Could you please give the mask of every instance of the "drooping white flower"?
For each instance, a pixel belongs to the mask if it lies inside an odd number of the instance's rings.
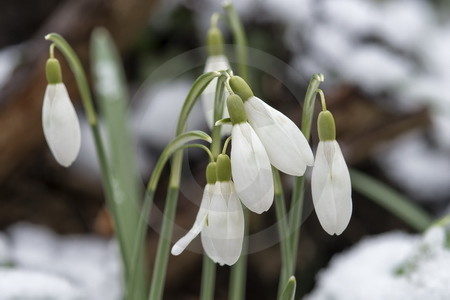
[[[44,135],[52,153],[59,164],[65,167],[70,166],[76,158],[80,150],[81,140],[80,125],[76,113],[65,86],[60,80],[54,80],[55,76],[52,77],[52,72],[60,66],[58,62],[54,68],[56,59],[49,59],[50,63],[47,63],[47,76],[49,80],[44,97],[42,113],[42,120]]]
[[[301,176],[305,173],[306,168],[313,165],[314,159],[312,151],[306,139],[295,123],[283,114],[270,106],[258,98],[254,96],[250,88],[243,79],[237,76],[233,76],[230,80],[230,84],[234,91],[241,96],[244,101],[244,106],[248,118],[248,122],[254,130],[263,144],[272,165],[281,171],[290,175]]]
[[[203,92],[201,98],[201,102],[205,113],[206,121],[210,129],[212,129],[214,124],[214,112],[215,96],[218,78],[216,77],[209,83]],[[214,56],[209,56],[207,59],[204,72],[206,73],[208,72],[224,70],[230,69],[230,66],[227,57],[223,55],[216,55]],[[222,125],[222,135],[229,135],[231,131],[231,125]],[[228,118],[229,116],[228,111],[226,105],[224,106],[223,115],[219,118]],[[226,97],[230,94],[224,89],[224,96]]]
[[[252,211],[259,214],[268,210],[273,203],[274,191],[272,171],[269,158],[263,145],[254,130],[246,120],[245,110],[241,98],[235,94],[228,97],[227,102],[233,127],[232,132],[232,139],[231,160],[233,179],[239,197],[246,207]]]
[[[352,212],[351,183],[349,172],[340,148],[335,138],[335,132],[334,121],[332,115],[329,111],[324,111],[319,114],[318,123],[319,135],[320,141],[318,145],[311,181],[312,195],[315,210],[321,225],[328,234],[333,235],[333,234],[340,235],[346,228],[350,220]]]
[[[192,240],[200,233],[201,237],[202,245],[206,254],[215,262],[221,265],[232,265],[239,259],[242,249],[244,233],[244,217],[242,207],[231,179],[230,166],[230,161],[228,155],[219,155],[217,165],[217,177],[212,175],[216,170],[216,163],[209,163],[207,170],[207,179],[208,183],[205,188],[200,208],[193,226],[187,234],[174,244],[171,251],[172,255],[177,255],[181,254]]]
[[[176,256],[182,253],[185,249],[191,242],[203,229],[206,223],[207,218],[212,196],[215,188],[215,184],[209,184],[209,183],[205,186],[202,199],[201,204],[194,223],[192,227],[187,234],[175,243],[172,248],[171,253]]]
[[[232,181],[219,182],[216,183],[208,212],[207,224],[204,227],[201,233],[201,238],[203,247],[206,253],[213,261],[222,265],[233,265],[239,259],[242,249],[244,233],[244,217],[242,207]]]
[[[226,70],[230,69],[230,65],[228,59],[224,54],[222,33],[216,25],[214,20],[211,28],[208,30],[207,41],[208,57],[205,66],[204,73],[208,72]],[[214,125],[214,118],[215,96],[217,86],[218,78],[214,78],[207,86],[203,92],[201,98],[202,105],[205,113],[206,121],[210,129],[212,129]],[[227,125],[222,125],[221,131],[222,135],[229,135],[231,131],[231,126]],[[224,106],[223,112],[219,119],[228,118],[229,116],[226,105]],[[229,94],[225,89],[223,97],[227,97]]]

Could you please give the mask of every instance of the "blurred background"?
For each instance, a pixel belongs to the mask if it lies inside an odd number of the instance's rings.
[[[38,287],[53,286],[64,295],[82,293],[85,299],[121,299],[120,267],[111,222],[105,207],[93,143],[86,123],[73,77],[66,63],[61,59],[64,79],[82,122],[82,147],[80,155],[72,168],[64,169],[55,162],[45,142],[41,125],[41,107],[46,84],[44,69],[49,44],[42,38],[49,32],[61,33],[75,49],[85,67],[89,71],[89,39],[93,29],[101,25],[110,31],[120,50],[129,84],[130,104],[130,126],[133,132],[142,180],[146,181],[159,154],[173,136],[180,107],[193,81],[202,71],[206,53],[203,48],[211,14],[222,10],[220,1],[194,0],[66,0],[16,1],[0,1],[0,275],[15,269],[9,280],[31,276]],[[437,219],[450,212],[450,5],[448,1],[402,0],[315,0],[246,0],[234,2],[246,30],[249,46],[281,60],[275,73],[262,71],[255,61],[252,69],[252,87],[257,95],[285,113],[299,125],[302,100],[312,73],[323,73],[326,79],[322,86],[337,123],[337,137],[349,165],[382,181],[407,196],[409,200]],[[349,227],[340,237],[330,237],[320,227],[307,192],[298,256],[298,297],[308,294],[317,286],[316,277],[334,255],[348,249],[366,237],[390,231],[416,232],[410,226],[362,195],[353,192],[354,211]],[[278,245],[274,245],[249,256],[247,290],[247,299],[274,299],[276,295],[280,262]],[[198,299],[201,271],[201,256],[194,251],[170,258],[165,299]],[[192,151],[189,156],[189,176],[183,183],[174,236],[178,238],[193,223],[204,183],[203,173],[207,162],[203,154]],[[274,224],[275,214],[272,209],[267,215],[251,215],[250,232],[256,233]],[[229,267],[218,268],[215,299],[227,299]],[[148,238],[148,254],[154,257],[161,216],[154,216]],[[191,128],[207,130],[201,107],[196,107],[191,118]],[[157,207],[163,209],[164,193],[163,187],[156,198]],[[175,70],[167,73],[160,71],[170,61],[175,61]],[[291,178],[282,177],[288,197],[291,192]],[[229,30],[222,24],[226,43],[233,43]],[[0,288],[8,286],[7,279],[0,278]],[[313,128],[312,145],[317,145],[318,139]],[[163,173],[163,186],[168,178]]]

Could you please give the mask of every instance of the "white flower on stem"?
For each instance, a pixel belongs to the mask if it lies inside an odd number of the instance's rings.
[[[212,196],[215,188],[215,184],[209,184],[209,183],[205,186],[202,199],[201,204],[194,223],[192,227],[187,234],[175,243],[172,248],[171,253],[176,256],[182,253],[185,249],[191,242],[203,229],[206,223],[207,218]]]
[[[318,123],[319,135],[320,141],[317,149],[315,162],[312,172],[311,186],[312,190],[312,196],[315,210],[321,225],[328,234],[333,235],[333,234],[340,235],[346,228],[350,220],[352,212],[351,183],[349,172],[340,148],[335,138],[335,127],[332,115],[329,111],[323,111],[319,114]]]
[[[205,115],[206,121],[210,129],[212,129],[214,122],[214,112],[215,96],[218,78],[212,79],[203,92],[201,97],[201,101]],[[209,56],[207,59],[204,72],[206,73],[208,72],[226,70],[230,68],[228,60],[225,55],[219,55],[215,56]],[[227,125],[222,125],[222,135],[229,135],[231,131],[231,126]],[[223,115],[221,118],[228,118],[229,116],[226,106],[224,106]],[[224,96],[226,97],[230,94],[224,89]]]
[[[306,139],[303,134],[293,121],[277,110],[273,108],[260,99],[254,96],[250,88],[243,79],[237,76],[233,76],[230,80],[230,84],[234,91],[241,96],[244,101],[244,106],[248,118],[248,122],[252,127],[262,142],[272,165],[284,173],[295,176],[302,176],[305,172],[307,166],[312,166],[314,162],[314,157],[311,149]]]
[[[50,59],[47,63],[47,77],[49,81],[45,92],[42,113],[42,120],[44,135],[52,153],[58,163],[65,167],[70,166],[76,158],[80,150],[81,140],[80,126],[76,113],[65,86],[61,81],[60,72],[58,78],[58,71],[59,63],[54,59]]]
[[[212,196],[208,214],[207,223],[201,234],[201,239],[203,247],[206,253],[213,261],[222,265],[233,265],[239,259],[242,249],[244,233],[244,217],[241,203],[235,190],[233,182],[230,179],[229,181],[217,182]]]
[[[228,60],[223,51],[223,39],[220,30],[214,25],[208,32],[208,49],[209,55],[206,61],[204,72],[205,73],[209,72],[227,70],[231,68]],[[201,97],[201,101],[205,115],[206,121],[210,129],[213,129],[214,124],[215,95],[217,86],[218,78],[216,77],[209,83],[203,92]],[[231,126],[227,125],[222,125],[221,131],[222,135],[229,135],[231,131]],[[220,119],[229,117],[228,111],[226,105],[223,107],[223,114],[218,118]],[[228,92],[224,89],[224,98],[228,97]]]
[[[207,179],[208,183],[205,188],[200,208],[193,226],[187,234],[174,244],[171,251],[172,255],[177,255],[181,254],[193,239],[200,233],[201,237],[202,245],[206,254],[215,262],[221,265],[233,265],[239,259],[242,249],[244,233],[244,219],[243,210],[231,179],[230,165],[230,161],[227,155],[219,155],[216,168],[216,163],[209,163],[207,170]]]
[[[259,214],[268,210],[272,206],[274,195],[274,189],[272,171],[269,158],[264,147],[259,138],[246,119],[246,113],[241,99],[238,95],[235,94],[228,96],[227,103],[230,113],[231,120],[233,124],[232,137],[231,161],[233,178],[238,195],[241,200],[248,209]]]

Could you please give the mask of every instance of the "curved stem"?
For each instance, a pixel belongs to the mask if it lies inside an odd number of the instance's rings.
[[[166,203],[164,211],[164,216],[162,224],[161,234],[159,239],[151,283],[149,296],[148,300],[158,300],[162,298],[163,290],[167,268],[173,226],[178,198],[178,194],[181,178],[181,174],[183,154],[183,150],[178,150],[173,156],[168,190],[166,198]],[[202,75],[197,78],[187,96],[183,105],[178,121],[176,134],[179,135],[185,132],[186,125],[188,117],[193,107],[201,94],[213,78],[220,76],[220,72],[210,72]]]
[[[73,73],[75,77],[80,94],[86,114],[88,122],[92,125],[90,126],[97,124],[97,119],[89,87],[84,70],[78,57],[75,52],[72,48],[63,37],[56,33],[52,33],[45,36],[45,39],[52,41],[55,45],[63,54],[68,62]]]
[[[239,74],[246,82],[249,82],[248,62],[247,43],[247,38],[241,21],[231,2],[227,1],[222,5],[227,13],[228,21],[230,27],[233,33],[234,42],[236,45],[236,52],[239,62],[238,66]]]
[[[198,139],[211,142],[207,134],[200,131],[192,131],[180,135],[173,139],[166,147],[156,163],[148,183],[143,204],[142,212],[140,215],[136,231],[136,237],[134,243],[132,258],[132,263],[131,282],[134,283],[137,276],[139,260],[139,253],[140,247],[144,242],[146,234],[146,224],[148,224],[148,218],[150,214],[153,203],[154,196],[162,171],[173,153],[179,150],[194,145],[192,144],[185,144],[191,141]],[[206,148],[204,145],[196,144]]]
[[[232,136],[229,136],[224,143],[223,149],[222,150],[222,154],[226,154],[227,149],[230,142],[232,138]]]
[[[321,89],[317,89],[316,92],[317,93],[320,95],[321,104],[323,112],[327,110],[325,98],[323,91]]]
[[[305,180],[303,175],[295,178],[294,186],[292,194],[290,217],[290,243],[291,249],[290,253],[291,257],[288,275],[294,275],[295,271],[300,231],[302,213],[303,209],[304,192]],[[301,130],[307,140],[309,141],[310,137],[312,121],[314,112],[316,92],[324,78],[323,74],[314,74],[312,77],[308,86],[304,101],[302,117]]]
[[[54,58],[54,51],[55,45],[56,44],[52,43],[49,48],[49,52],[50,58]]]

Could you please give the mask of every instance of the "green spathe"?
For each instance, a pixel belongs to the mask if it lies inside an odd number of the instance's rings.
[[[247,121],[247,117],[242,99],[236,94],[231,94],[227,99],[227,106],[231,121],[233,125],[235,124],[239,124]]]
[[[231,162],[229,156],[225,154],[220,154],[217,159],[217,181],[222,182],[226,182],[231,180]]]
[[[54,58],[50,58],[47,60],[46,67],[46,77],[49,84],[55,84],[62,83],[62,74],[60,65],[58,60]]]
[[[215,56],[222,55],[224,54],[223,41],[223,37],[221,32],[219,28],[215,27],[211,27],[208,32],[207,37],[208,55],[211,56]]]
[[[334,118],[331,112],[327,110],[319,113],[317,124],[318,124],[318,132],[320,141],[326,141],[335,140],[336,138],[336,130],[335,125]]]
[[[215,184],[217,179],[217,166],[216,162],[210,162],[207,167],[206,170],[206,179],[208,184]]]
[[[251,89],[244,79],[238,76],[233,76],[229,81],[230,86],[235,93],[241,97],[244,102],[250,98],[254,96],[254,95]]]

